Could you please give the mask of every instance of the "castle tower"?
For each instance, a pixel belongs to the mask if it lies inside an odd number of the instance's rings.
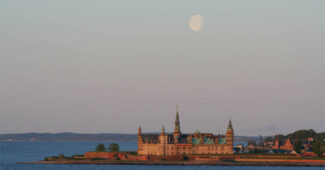
[[[231,148],[233,148],[234,134],[231,120],[230,118],[228,125],[226,135],[226,140],[227,144],[231,146]]]
[[[142,155],[144,151],[143,150],[143,144],[142,133],[141,128],[139,125],[137,138],[138,144],[138,154],[141,155]]]
[[[140,127],[139,125],[138,130],[138,136],[141,135],[142,135],[141,125]]]
[[[178,143],[178,139],[181,134],[180,129],[180,124],[179,117],[178,106],[177,104],[176,117],[175,123],[174,134],[174,142],[177,143]]]
[[[159,155],[166,155],[166,149],[167,139],[167,135],[166,135],[164,126],[162,126],[161,133],[159,136],[160,149],[159,150]]]

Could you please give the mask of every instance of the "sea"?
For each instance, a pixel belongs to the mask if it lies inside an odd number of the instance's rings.
[[[110,170],[108,169],[117,170],[133,169],[138,170],[170,170],[174,169],[181,170],[225,170],[278,170],[282,169],[295,170],[302,170],[311,169],[313,170],[324,169],[320,167],[277,167],[255,166],[184,166],[176,165],[178,166],[140,165],[105,165],[71,164],[20,164],[17,162],[26,162],[43,160],[45,157],[56,156],[63,153],[66,156],[70,156],[83,153],[89,151],[93,151],[99,143],[104,143],[107,147],[110,142],[88,141],[70,141],[66,142],[42,141],[0,141],[0,162],[1,160],[0,169],[3,170],[49,170],[53,169],[64,170]],[[131,151],[137,149],[137,142],[117,142],[120,146],[120,151]]]

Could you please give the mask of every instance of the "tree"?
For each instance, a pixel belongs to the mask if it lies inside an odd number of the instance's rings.
[[[313,142],[312,145],[312,151],[319,156],[323,154],[324,152],[325,154],[325,143],[319,140],[317,140]]]
[[[98,144],[96,148],[96,151],[99,152],[106,152],[106,150],[105,145],[101,143],[102,144]]]
[[[269,137],[264,138],[264,142],[273,142],[273,140],[272,136],[267,136]]]
[[[325,141],[325,132],[321,132],[323,133],[318,133],[315,138],[315,140]]]
[[[303,144],[302,146],[301,140],[296,140],[296,142],[294,144],[294,150],[298,153],[300,154],[302,149],[304,149]]]
[[[289,134],[286,136],[294,140],[305,140],[309,137],[311,137],[315,138],[317,135],[317,133],[312,129],[308,129],[310,130],[300,130],[293,132],[295,133]]]
[[[248,141],[248,145],[252,145],[256,146],[256,141],[250,140]]]
[[[282,135],[284,134],[281,134],[277,135],[273,138],[276,139],[276,137],[279,141],[286,140],[287,136]]]
[[[110,151],[117,152],[119,151],[119,145],[115,143],[111,143],[108,148]]]

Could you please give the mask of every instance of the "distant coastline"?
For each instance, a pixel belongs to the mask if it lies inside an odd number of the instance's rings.
[[[96,134],[84,133],[80,133],[64,132],[62,133],[28,133],[6,134],[0,134],[0,141],[102,141],[115,142],[128,141],[132,141],[136,142],[136,134],[131,134],[109,133],[100,133]]]
[[[136,142],[137,140],[137,134],[133,134],[113,133],[96,133],[98,134],[82,133],[64,132],[62,133],[24,133],[4,134],[0,134],[0,141],[98,141],[117,142],[121,142],[125,141]],[[256,141],[260,138],[257,136],[235,136],[235,141],[242,142],[252,141]]]

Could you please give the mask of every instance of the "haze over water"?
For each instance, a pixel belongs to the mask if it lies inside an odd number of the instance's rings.
[[[20,1],[16,0],[0,0],[0,114],[0,133],[43,132],[62,132],[66,131],[88,133],[136,133],[140,124],[144,132],[159,131],[163,123],[168,131],[172,131],[176,112],[176,103],[180,108],[181,132],[192,132],[197,129],[203,132],[225,133],[229,117],[231,116],[236,135],[272,135],[276,133],[289,133],[299,129],[325,130],[324,67],[324,0],[285,0],[281,1],[261,0],[183,1],[160,1],[140,0],[136,1],[64,0],[47,1],[39,0]],[[187,24],[192,15],[201,15],[204,19],[204,27],[195,33]]]

